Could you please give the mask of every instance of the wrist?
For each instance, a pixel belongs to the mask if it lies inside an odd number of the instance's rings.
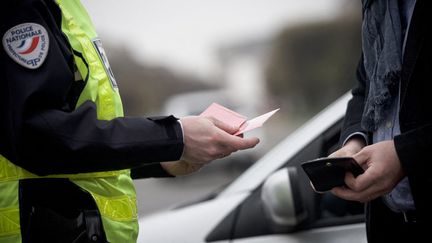
[[[175,163],[177,162],[175,161],[170,161],[168,162],[160,162],[160,164],[164,171],[165,170],[169,175],[173,176],[176,176],[173,170],[174,164]]]
[[[342,147],[347,150],[348,150],[353,154],[358,153],[362,148],[366,146],[366,141],[365,143],[364,139],[357,137],[353,137],[346,141],[346,142],[344,146]]]

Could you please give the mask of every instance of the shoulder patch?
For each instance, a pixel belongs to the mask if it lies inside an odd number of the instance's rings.
[[[49,47],[49,38],[46,30],[43,26],[36,23],[24,23],[13,27],[7,31],[3,36],[2,42],[4,48],[6,52],[14,61],[23,66],[30,69],[36,69],[42,65],[47,55]]]

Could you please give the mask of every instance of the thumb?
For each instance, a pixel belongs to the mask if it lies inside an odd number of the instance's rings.
[[[223,122],[213,117],[207,117],[215,126],[224,131],[230,134],[234,134],[238,129],[238,127],[235,127],[229,124]]]
[[[344,157],[346,154],[343,149],[340,149],[334,152],[327,156],[330,158],[337,157]]]
[[[252,137],[248,138],[239,138],[241,139],[241,143],[239,144],[238,145],[237,149],[241,149],[241,150],[255,147],[260,141],[257,137]]]
[[[368,154],[367,153],[364,149],[362,150],[361,151],[357,153],[352,156],[355,161],[361,166],[365,169],[367,162],[368,158]]]

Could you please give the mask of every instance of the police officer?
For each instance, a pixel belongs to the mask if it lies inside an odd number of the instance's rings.
[[[173,116],[161,117],[124,117],[119,92],[101,43],[86,12],[79,0],[9,0],[2,3],[0,14],[2,45],[0,49],[0,153],[0,242],[16,243],[25,242],[136,242],[138,230],[136,200],[132,178],[174,176],[192,173],[211,161],[239,150],[252,148],[259,142],[257,138],[246,138],[230,135],[236,129],[211,118],[197,117],[186,117],[178,119]]]

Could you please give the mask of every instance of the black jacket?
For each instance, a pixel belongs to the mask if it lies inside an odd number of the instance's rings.
[[[61,13],[54,1],[32,0],[18,0],[16,1],[5,1],[0,9],[0,32],[2,36],[12,27],[25,23],[37,23],[47,30],[50,42],[48,54],[43,65],[36,69],[25,68],[8,56],[3,45],[0,49],[0,153],[13,163],[34,173],[40,175],[105,171],[129,168],[135,168],[133,175],[139,177],[165,175],[158,162],[178,160],[183,152],[183,142],[181,126],[173,116],[152,118],[138,117],[126,117],[105,121],[96,119],[96,108],[95,103],[88,101],[75,110],[76,101],[85,84],[85,80],[75,81],[74,72],[73,50],[61,30]]]
[[[401,89],[400,122],[401,134],[394,138],[397,154],[410,183],[418,217],[422,221],[429,221],[432,215],[432,201],[429,193],[432,186],[432,105],[431,97],[432,87],[432,41],[430,23],[432,23],[431,14],[431,1],[418,0],[414,10],[408,34],[404,57],[402,66]],[[358,84],[352,91],[353,97],[348,106],[344,125],[341,136],[341,141],[344,141],[348,136],[354,132],[365,132],[360,125],[365,99],[367,97],[368,85],[363,64],[363,60],[360,60],[357,72]]]

